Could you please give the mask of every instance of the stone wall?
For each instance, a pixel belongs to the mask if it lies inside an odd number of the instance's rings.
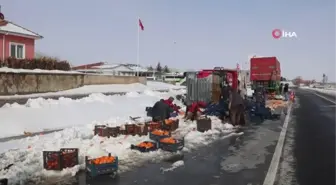
[[[126,76],[121,76],[103,75],[84,75],[83,78],[83,85],[90,85],[97,84],[95,85],[102,84],[124,84],[139,83],[146,84],[146,78],[144,77]]]
[[[86,85],[111,84],[124,84],[139,83],[146,84],[146,77],[125,76],[127,77],[120,76],[100,75],[93,75],[77,73],[66,73],[62,74],[56,73],[24,73],[0,72],[0,95],[30,94],[35,93],[39,93],[54,92],[76,88]]]

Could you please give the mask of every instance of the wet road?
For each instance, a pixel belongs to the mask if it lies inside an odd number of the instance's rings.
[[[161,168],[170,168],[172,163],[166,162],[151,164],[147,164],[130,172],[122,173],[118,179],[114,180],[107,177],[95,179],[93,182],[86,181],[84,174],[79,175],[77,182],[72,183],[73,185],[77,184],[84,185],[109,185],[113,184],[118,185],[158,185],[156,184],[168,185],[174,184],[199,185],[259,185],[263,183],[266,174],[276,145],[284,118],[282,115],[281,120],[273,121],[268,120],[260,124],[251,124],[248,128],[242,129],[244,135],[237,137],[231,137],[224,139],[205,147],[200,148],[190,153],[185,153],[183,159],[184,165],[173,170],[162,173]]]
[[[318,93],[312,91],[299,89],[296,93],[299,99],[297,107],[293,110],[292,121],[288,130],[283,153],[283,160],[280,166],[280,179],[277,185],[288,184],[313,185],[335,185],[335,102],[335,96]],[[316,95],[324,96],[320,97]]]

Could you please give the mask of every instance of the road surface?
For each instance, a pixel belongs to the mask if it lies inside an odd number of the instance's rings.
[[[292,119],[287,135],[279,175],[280,179],[278,185],[287,184],[314,185],[335,185],[335,104],[336,100],[335,96],[319,93],[312,91],[299,89],[296,93],[299,99],[299,103],[298,107],[294,109]]]

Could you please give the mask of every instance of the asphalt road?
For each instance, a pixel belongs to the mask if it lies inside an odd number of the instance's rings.
[[[297,89],[298,103],[294,109],[291,122],[288,129],[281,163],[280,165],[278,185],[288,184],[313,185],[335,185],[335,102],[335,96],[318,93],[313,91]],[[325,100],[327,99],[332,101]]]
[[[113,184],[118,185],[155,185],[159,184],[164,185],[180,184],[193,185],[261,185],[268,170],[279,135],[284,118],[284,114],[280,120],[268,120],[258,124],[252,123],[248,127],[241,130],[245,133],[241,136],[235,136],[220,140],[208,146],[202,147],[192,152],[184,154],[183,158],[179,156],[174,160],[184,160],[184,165],[173,170],[162,173],[162,168],[166,169],[171,167],[172,162],[148,163],[129,172],[123,173],[115,180],[108,177],[103,177],[87,181],[85,174],[81,174],[75,179],[70,179],[68,184],[77,185],[109,185]]]

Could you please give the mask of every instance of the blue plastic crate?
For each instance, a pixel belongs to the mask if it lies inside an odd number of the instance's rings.
[[[87,174],[91,176],[91,177],[95,177],[100,175],[111,174],[114,176],[117,174],[118,168],[118,157],[115,157],[115,161],[113,163],[103,164],[90,164],[89,161],[90,161],[87,156],[86,159],[86,170]],[[111,154],[108,155],[111,156]]]

